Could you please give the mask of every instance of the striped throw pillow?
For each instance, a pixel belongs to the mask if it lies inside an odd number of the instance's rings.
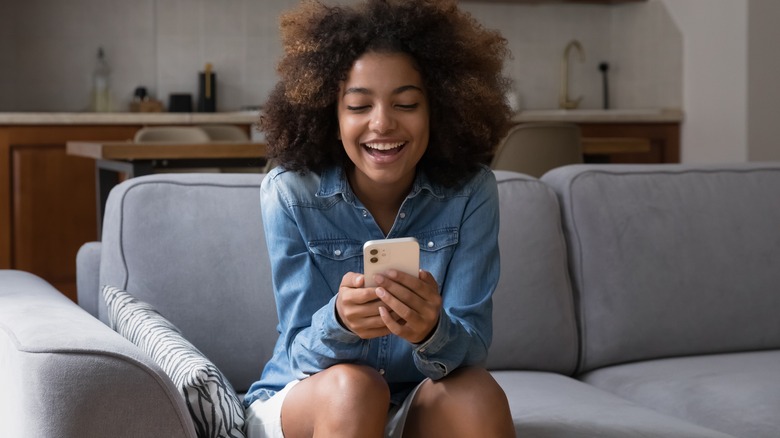
[[[195,427],[198,437],[244,437],[244,410],[233,388],[223,374],[195,347],[181,335],[180,331],[149,304],[137,299],[130,294],[116,287],[104,286],[102,293],[107,305],[109,323],[112,328],[146,353],[157,363],[173,382],[184,397]]]

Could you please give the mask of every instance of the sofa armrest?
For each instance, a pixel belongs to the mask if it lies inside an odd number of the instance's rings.
[[[132,344],[93,317],[40,278],[22,271],[0,270],[0,373],[3,377],[3,389],[0,393],[0,436],[46,436],[69,437],[102,436],[122,437],[139,436],[195,437],[195,431],[183,398],[158,366]]]
[[[101,251],[102,246],[100,242],[88,242],[81,246],[77,254],[76,260],[77,282],[77,297],[79,306],[81,307],[94,317],[98,318],[98,306],[100,295],[99,274]]]

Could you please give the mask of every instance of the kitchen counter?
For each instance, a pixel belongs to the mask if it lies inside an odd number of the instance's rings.
[[[135,125],[225,123],[234,124],[254,124],[258,117],[257,111],[238,111],[236,112],[204,113],[130,113],[44,112],[0,113],[0,125]],[[513,121],[518,123],[529,122],[549,122],[553,121],[583,123],[680,123],[683,119],[683,112],[679,109],[612,109],[608,110],[590,109],[564,110],[550,109],[548,110],[524,110],[514,116]]]
[[[518,113],[512,118],[515,123],[536,122],[562,122],[585,123],[680,123],[684,119],[682,110],[678,109],[610,109],[606,110],[598,109],[577,109],[573,110],[555,109],[547,110],[524,110]]]
[[[202,113],[132,113],[128,112],[102,113],[76,112],[0,112],[0,125],[139,125],[172,124],[201,124],[216,123],[239,124],[254,124],[258,118],[257,111],[238,111],[236,112]]]

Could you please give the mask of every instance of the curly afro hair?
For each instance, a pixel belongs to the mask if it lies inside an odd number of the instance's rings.
[[[281,17],[281,27],[284,55],[277,68],[281,78],[266,102],[259,124],[268,142],[269,156],[287,169],[303,172],[318,172],[331,165],[349,165],[349,160],[337,136],[338,126],[336,107],[340,82],[344,80],[356,60],[366,52],[406,53],[414,59],[421,73],[430,105],[430,137],[428,147],[419,164],[434,181],[447,186],[456,185],[474,171],[479,163],[488,163],[495,147],[508,130],[511,113],[504,97],[511,82],[502,75],[503,62],[509,54],[506,41],[498,32],[484,29],[473,17],[457,8],[456,0],[367,0],[356,6],[328,6],[318,1],[307,1]]]

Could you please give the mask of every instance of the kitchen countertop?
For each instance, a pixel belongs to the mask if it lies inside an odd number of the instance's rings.
[[[235,112],[203,113],[134,113],[40,112],[0,112],[0,125],[133,125],[230,123],[251,124],[257,122],[258,114],[255,110]],[[679,109],[613,109],[607,110],[589,109],[567,110],[551,109],[549,110],[525,110],[518,113],[513,117],[513,122],[553,122],[598,123],[680,123],[683,119],[683,112]]]
[[[587,123],[680,123],[684,117],[682,110],[678,109],[611,109],[607,110],[597,109],[577,109],[573,110],[555,109],[548,110],[524,110],[516,114],[512,120],[517,123],[532,122],[564,122]]]
[[[138,125],[197,124],[220,123],[230,123],[251,124],[258,120],[258,111],[242,111],[240,112],[199,113],[132,113],[128,112],[100,113],[78,112],[0,112],[0,125]]]

